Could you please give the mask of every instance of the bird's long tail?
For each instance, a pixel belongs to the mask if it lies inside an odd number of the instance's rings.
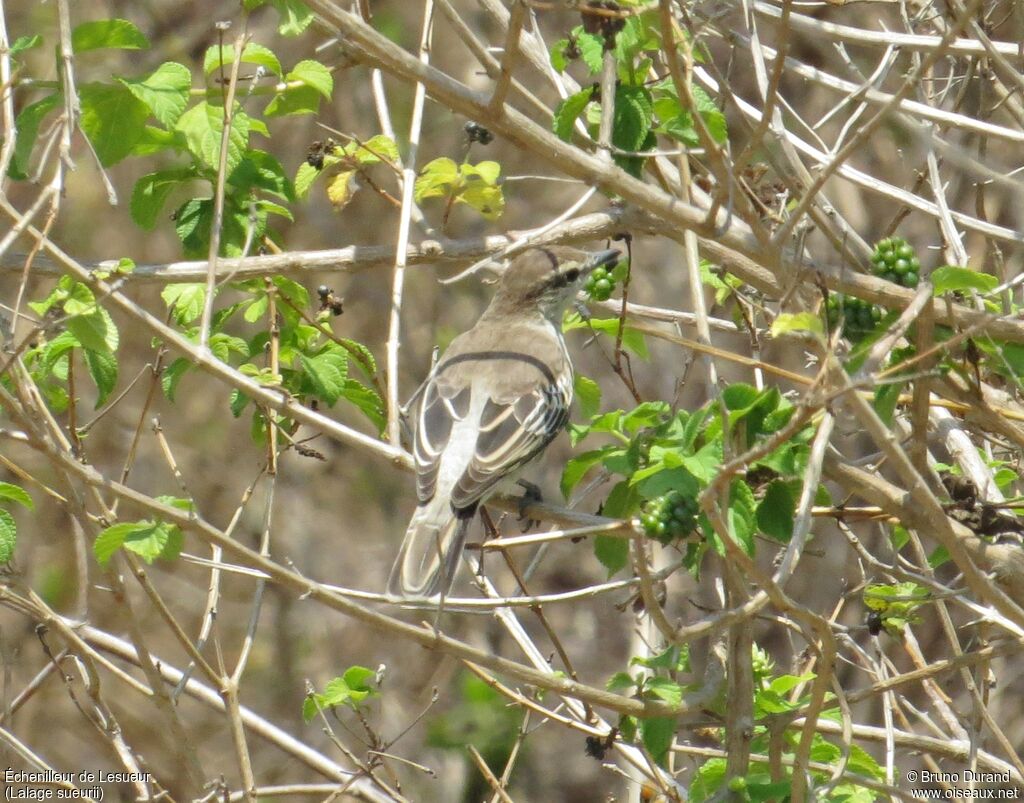
[[[449,504],[436,498],[418,507],[411,520],[388,582],[388,595],[398,599],[428,599],[448,594],[454,579],[473,512],[461,516],[452,511]]]

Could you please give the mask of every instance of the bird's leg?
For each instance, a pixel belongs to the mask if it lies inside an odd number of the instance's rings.
[[[485,507],[481,506],[479,510],[481,521],[483,524],[485,532],[483,541],[486,541],[490,539],[499,537],[498,529],[489,512]],[[485,551],[481,546],[477,572],[479,577],[483,577],[483,568]]]
[[[523,533],[532,527],[540,524],[540,520],[528,518],[528,510],[531,505],[543,502],[543,495],[538,485],[522,479],[518,479],[516,484],[524,488],[524,493],[519,500],[518,507],[519,516],[518,520],[522,526]]]

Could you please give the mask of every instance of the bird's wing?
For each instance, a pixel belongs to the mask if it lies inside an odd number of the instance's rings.
[[[417,495],[421,504],[428,502],[434,495],[442,457],[449,444],[453,427],[468,415],[470,408],[472,389],[469,385],[457,387],[447,383],[438,383],[436,376],[432,376],[428,381],[419,410],[413,447],[413,455],[417,470]]]
[[[463,509],[475,504],[506,476],[538,455],[566,424],[571,401],[572,382],[570,373],[567,382],[540,385],[514,400],[505,402],[490,397],[485,401],[480,418],[476,447],[468,466],[452,488],[451,499],[454,509]]]

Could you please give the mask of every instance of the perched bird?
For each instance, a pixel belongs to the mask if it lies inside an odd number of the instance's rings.
[[[414,427],[413,452],[417,475],[418,506],[412,518],[389,580],[388,594],[396,599],[431,599],[447,594],[453,582],[469,528],[479,504],[540,453],[566,424],[573,393],[573,370],[561,331],[562,313],[592,269],[617,262],[620,252],[612,250],[590,253],[568,248],[530,248],[514,258],[503,274],[492,301],[475,325],[452,341],[426,381]]]

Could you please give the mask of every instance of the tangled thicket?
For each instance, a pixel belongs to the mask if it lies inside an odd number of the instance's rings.
[[[1023,341],[1018,153],[1024,138],[1024,7],[1009,0],[871,3],[497,0],[256,0],[143,4],[56,1],[30,8],[0,3],[0,209],[9,225],[0,239],[0,660],[0,769],[37,772],[4,783],[145,800],[296,798],[399,800],[912,800],[925,786],[965,796],[984,787],[1015,795],[1024,790],[1024,683],[1012,668],[1024,639],[1024,556],[1020,545]],[[564,324],[578,374],[570,431],[543,458],[545,501],[493,500],[445,610],[402,610],[381,593],[414,499],[403,412],[433,357],[482,308],[486,263],[531,244],[614,244],[626,258],[592,278]]]

